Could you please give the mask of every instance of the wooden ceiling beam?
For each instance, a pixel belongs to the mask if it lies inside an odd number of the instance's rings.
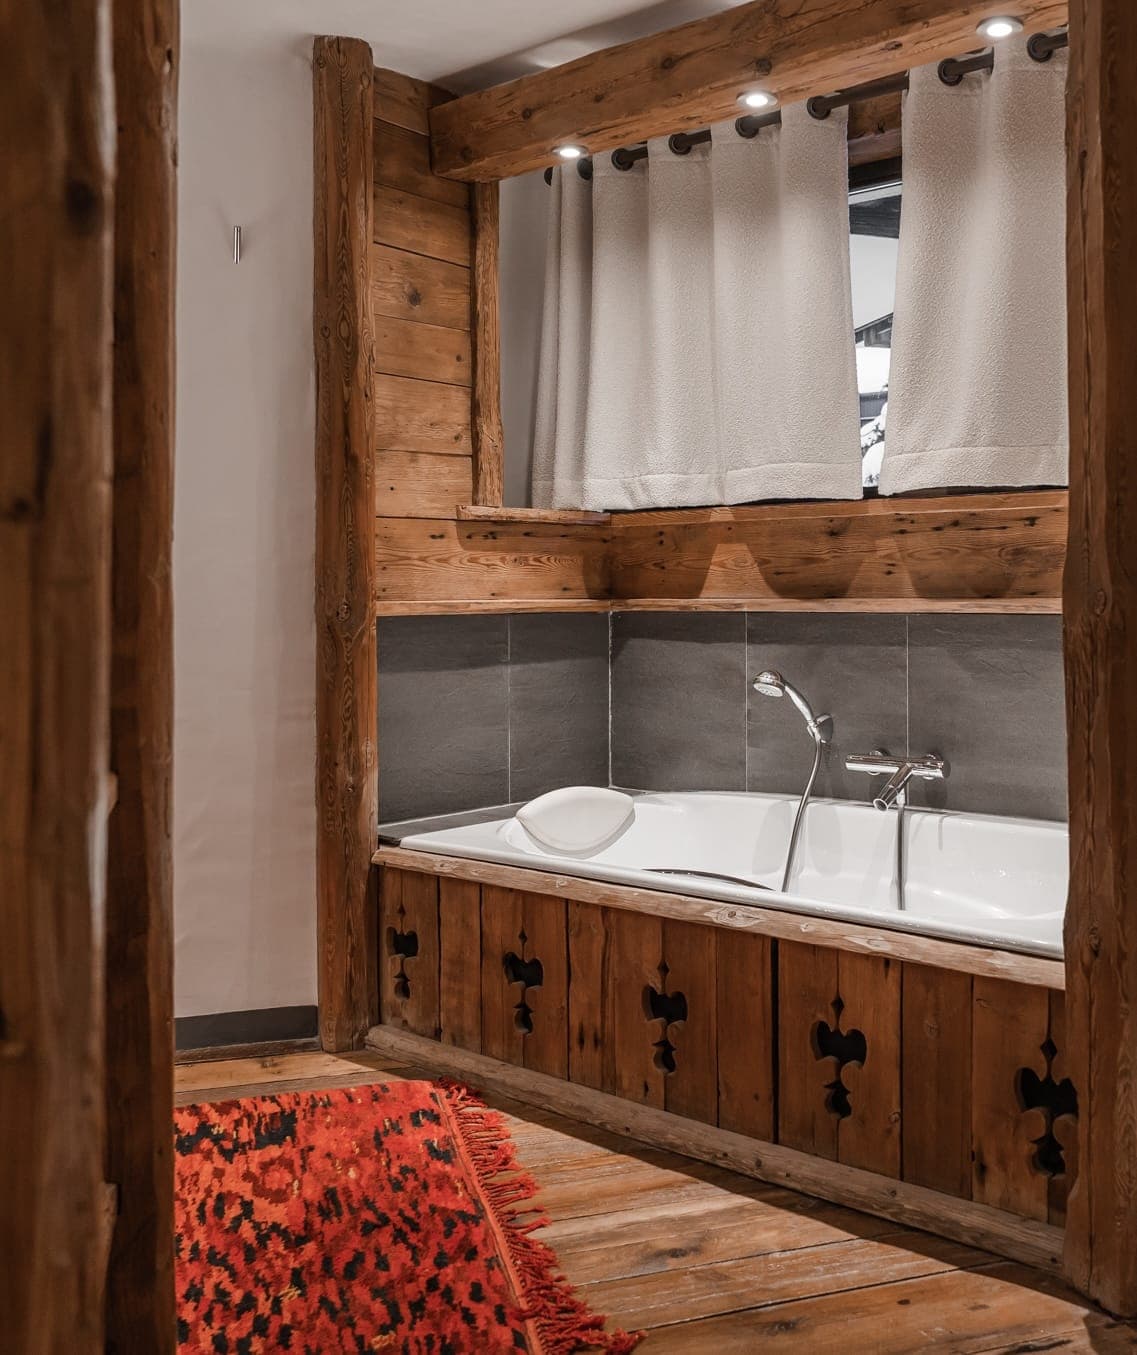
[[[433,172],[466,181],[502,179],[553,163],[552,147],[565,142],[582,143],[591,152],[724,120],[738,113],[736,98],[742,90],[760,85],[776,93],[784,104],[813,94],[865,83],[977,47],[976,26],[981,19],[1011,9],[1032,31],[1056,28],[1067,22],[1068,0],[984,0],[978,4],[951,0],[754,0],[722,12],[439,105],[430,112]]]

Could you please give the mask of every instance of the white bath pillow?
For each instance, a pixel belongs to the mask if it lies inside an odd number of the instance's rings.
[[[531,837],[546,847],[562,852],[588,852],[606,844],[634,817],[634,799],[621,792],[604,788],[577,786],[558,789],[536,798],[517,811],[516,818]]]

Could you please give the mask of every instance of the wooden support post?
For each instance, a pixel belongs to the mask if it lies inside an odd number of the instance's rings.
[[[107,1178],[118,1187],[118,1216],[112,1240],[106,1292],[107,1352],[173,1352],[175,1340],[173,1229],[173,988],[171,817],[173,666],[171,566],[173,488],[178,0],[140,0],[114,6],[114,54],[118,135],[115,223],[113,610],[111,765],[117,777],[117,805],[110,818],[106,928],[106,1066]]]
[[[504,440],[501,411],[499,245],[499,192],[497,183],[478,183],[473,186],[472,202],[473,246],[471,337],[472,359],[472,429],[474,500],[477,505],[501,506],[504,494]]]
[[[103,1349],[102,1289],[107,1191],[103,1182],[103,929],[109,745],[113,176],[113,89],[110,0],[62,0],[58,5],[0,5],[0,124],[5,131],[0,167],[0,411],[0,865],[0,1345],[12,1355],[95,1355]]]
[[[1137,10],[1130,0],[1073,0],[1070,7],[1068,275],[1071,433],[1069,545],[1064,583],[1072,877],[1066,922],[1068,1065],[1079,1095],[1079,1175],[1068,1204],[1065,1261],[1072,1282],[1115,1314],[1137,1315],[1137,1067],[1137,758],[1137,531],[1137,385],[1133,377],[1137,344],[1137,252],[1133,250],[1132,224],[1137,208],[1137,92],[1132,75],[1137,58]]]
[[[373,65],[370,45],[357,39],[316,37],[313,50],[314,104],[314,334],[317,376],[316,404],[317,850],[317,911],[321,1040],[326,1050],[358,1048],[376,1010],[375,901],[368,898],[370,859],[377,840],[376,721],[376,651],[373,588],[376,551],[371,309],[368,259],[372,233],[373,149]]]

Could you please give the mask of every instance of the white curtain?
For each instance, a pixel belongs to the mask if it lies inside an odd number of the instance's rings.
[[[1041,64],[1028,57],[1025,36],[996,43],[993,73],[968,75],[956,88],[941,83],[934,65],[914,70],[903,110],[904,180],[887,426],[880,492],[888,494],[935,488],[1066,484],[1068,451],[1065,293],[1065,50]]]
[[[591,186],[571,168],[556,171],[550,208],[545,302],[534,455],[533,501],[538,506],[624,509],[733,503],[779,498],[858,498],[861,494],[858,405],[849,270],[846,119],[842,113],[818,122],[797,104],[784,110],[781,123],[748,140],[738,136],[732,121],[712,128],[712,142],[677,157],[663,139],[649,143],[647,159],[626,172],[613,168],[608,155],[596,156]]]

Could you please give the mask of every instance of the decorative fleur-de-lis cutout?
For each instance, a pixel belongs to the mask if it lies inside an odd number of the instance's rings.
[[[402,930],[405,919],[405,911],[400,906],[399,913],[399,928],[390,925],[387,930],[387,947],[390,955],[397,958],[399,966],[395,976],[394,987],[396,996],[403,1000],[410,998],[411,989],[409,977],[406,971],[406,961],[417,957],[419,952],[419,940],[416,930]]]
[[[1031,1067],[1019,1068],[1015,1078],[1015,1089],[1020,1111],[1040,1110],[1044,1118],[1044,1132],[1033,1141],[1035,1149],[1032,1160],[1035,1170],[1050,1177],[1065,1175],[1066,1163],[1062,1144],[1054,1132],[1055,1122],[1064,1115],[1076,1119],[1078,1115],[1078,1100],[1076,1090],[1070,1078],[1054,1079],[1053,1064],[1059,1051],[1049,1036],[1040,1048],[1046,1062],[1046,1073],[1041,1079]]]
[[[514,1022],[517,1029],[527,1035],[533,1032],[533,1012],[527,1000],[528,990],[543,986],[543,965],[538,957],[525,958],[524,952],[529,939],[523,929],[518,936],[522,949],[522,954],[511,951],[503,955],[503,969],[508,984],[521,984],[520,997],[514,1008]]]
[[[660,1038],[652,1044],[655,1051],[653,1058],[655,1067],[669,1075],[676,1071],[676,1047],[669,1038],[670,1026],[685,1022],[688,1017],[688,1005],[684,992],[667,992],[666,986],[669,969],[665,961],[658,966],[660,985],[658,989],[650,984],[645,986],[643,993],[643,1010],[647,1021],[658,1021],[662,1023]]]
[[[867,1055],[867,1041],[863,1032],[858,1029],[843,1031],[839,1028],[845,1004],[838,994],[831,1004],[835,1019],[832,1027],[824,1021],[817,1022],[811,1033],[811,1042],[816,1060],[835,1059],[837,1067],[837,1077],[825,1086],[825,1105],[827,1110],[839,1118],[846,1118],[852,1114],[849,1089],[844,1085],[841,1074],[848,1064],[864,1065]]]

